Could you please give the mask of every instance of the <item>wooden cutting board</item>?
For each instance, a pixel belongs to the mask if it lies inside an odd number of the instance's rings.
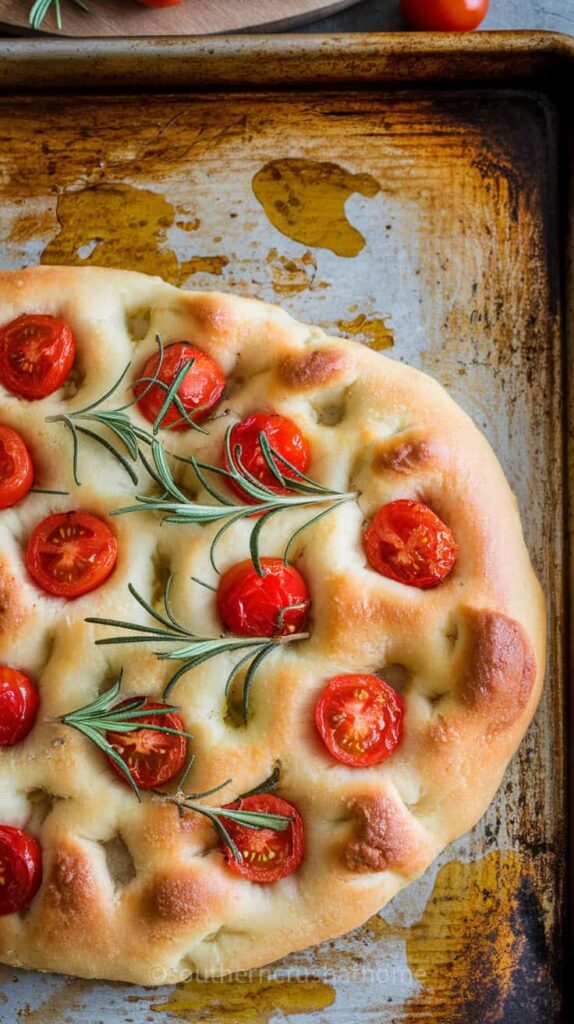
[[[153,11],[140,5],[134,0],[86,0],[91,9],[90,14],[86,14],[71,0],[61,0],[63,23],[63,35],[80,37],[89,36],[146,36],[206,34],[275,28],[290,28],[353,5],[359,0],[184,0],[180,6]],[[32,0],[0,0],[0,25],[15,29],[27,29]],[[45,18],[42,28],[45,33],[57,32],[55,15],[53,9]]]

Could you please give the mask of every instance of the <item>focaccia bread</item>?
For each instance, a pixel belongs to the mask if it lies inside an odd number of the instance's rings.
[[[43,268],[0,273],[0,331],[24,314],[43,314],[65,320],[75,340],[75,359],[62,387],[34,401],[0,386],[0,423],[16,430],[30,450],[36,487],[0,513],[0,662],[34,680],[40,703],[33,726],[21,740],[0,746],[0,826],[32,835],[42,855],[42,879],[26,907],[0,915],[0,963],[152,985],[252,968],[357,927],[425,869],[442,848],[478,822],[538,705],[545,661],[545,615],[542,595],[525,548],[516,502],[490,446],[468,417],[432,378],[350,341],[327,336],[267,304],[223,294],[182,292],[158,279],[110,269]],[[95,644],[123,632],[85,619],[102,618],[149,627],[153,620],[128,590],[129,583],[163,615],[162,592],[171,574],[171,613],[194,635],[217,638],[225,632],[218,609],[219,578],[209,552],[220,522],[165,522],[156,508],[109,515],[161,492],[141,461],[130,463],[139,477],[137,486],[118,460],[86,434],[80,435],[75,483],[71,431],[59,417],[97,401],[132,363],[118,390],[100,408],[115,409],[129,402],[159,335],[165,345],[186,340],[213,359],[225,376],[225,391],[200,431],[159,429],[167,452],[219,467],[228,426],[263,410],[294,420],[309,445],[306,476],[336,494],[350,496],[294,537],[289,559],[309,588],[304,640],[275,644],[252,677],[246,723],[234,695],[248,661],[225,696],[230,669],[246,652],[225,651],[182,674],[166,699],[178,708],[195,760],[182,788],[186,794],[204,793],[231,778],[223,792],[198,798],[200,804],[221,807],[276,773],[276,794],[299,812],[305,839],[294,870],[268,885],[232,870],[214,820],[167,800],[178,792],[178,777],[138,797],[86,734],[54,719],[94,702],[122,673],[121,700],[140,694],[158,702],[180,662],[158,659],[161,643]],[[317,730],[314,707],[329,680],[352,673],[379,677],[398,692],[403,717],[400,741],[377,762],[360,767],[335,758]],[[117,561],[104,582],[73,600],[47,591],[28,570],[32,536],[45,517],[74,508],[104,520],[117,541]],[[402,582],[371,567],[364,533],[380,510],[396,500],[428,506],[454,539],[451,563],[432,580]],[[295,529],[324,509],[318,506],[283,509],[259,533],[262,556],[280,558]],[[250,556],[250,540],[260,518],[241,516],[219,539],[213,561],[222,574]],[[190,464],[171,460],[173,475],[187,501],[217,505]],[[151,424],[136,403],[126,411],[138,430],[152,432]],[[241,501],[220,476],[217,482],[234,506]],[[103,422],[94,420],[89,429],[113,442]],[[150,445],[141,443],[148,466],[153,467]]]

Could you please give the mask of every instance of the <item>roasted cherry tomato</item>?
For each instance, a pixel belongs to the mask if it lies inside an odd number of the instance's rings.
[[[150,711],[149,715],[141,716],[142,728],[126,733],[107,732],[106,737],[109,743],[125,762],[135,783],[140,789],[155,788],[166,783],[181,771],[185,763],[187,750],[187,740],[185,736],[160,732],[145,725],[158,725],[168,728],[183,731],[184,726],[180,717],[175,711],[165,714],[153,714],[154,709],[166,707],[161,703],[146,701],[141,710]],[[119,775],[124,778],[119,767],[108,757],[110,764]],[[124,706],[129,701],[122,701],[116,708]]]
[[[33,482],[33,465],[26,444],[17,432],[8,426],[0,424],[0,508],[10,507],[15,504],[29,492]]]
[[[81,511],[69,511],[48,516],[36,526],[29,539],[26,552],[26,562],[28,569],[38,586],[52,595],[71,599],[76,598],[102,585],[114,569],[117,557],[117,540],[105,521],[92,513]]]
[[[142,5],[151,8],[163,8],[173,6],[180,4],[183,0],[137,0]]]
[[[257,413],[248,417],[233,427],[230,434],[230,445],[233,467],[237,469],[236,447],[241,446],[240,458],[242,466],[256,479],[277,494],[287,494],[289,489],[281,486],[265,461],[259,439],[261,432],[265,435],[271,447],[295,467],[299,472],[306,473],[310,459],[310,451],[308,442],[295,423],[289,418],[277,414]],[[233,480],[228,480],[230,487],[247,503],[255,502],[243,488]],[[278,460],[278,467],[283,476],[292,478],[296,475]],[[230,469],[226,448],[224,447],[222,459],[223,468]]]
[[[237,564],[225,573],[221,579],[217,594],[217,606],[222,621],[232,633],[247,636],[273,637],[302,632],[305,628],[310,600],[305,580],[295,568],[285,565],[281,558],[262,558],[261,562],[264,573],[261,577],[250,559]]]
[[[222,370],[209,355],[187,342],[174,342],[164,349],[159,375],[160,354],[156,353],[147,360],[142,369],[140,381],[136,382],[134,393],[139,398],[138,405],[143,415],[152,423],[156,420],[166,399],[167,391],[159,384],[149,385],[148,378],[156,378],[169,388],[188,362],[190,366],[177,390],[177,396],[184,410],[194,422],[200,422],[208,415],[220,399],[225,387],[225,378]],[[188,424],[173,401],[162,418],[161,428],[190,429]]]
[[[0,666],[0,746],[12,746],[27,736],[34,724],[39,704],[39,698],[37,689],[27,675],[20,671],[6,666]]]
[[[417,30],[430,31],[469,31],[477,28],[485,18],[489,7],[489,0],[401,0],[401,6],[404,17],[410,27]]]
[[[320,695],[315,711],[316,726],[322,739],[332,756],[344,764],[355,767],[365,767],[381,763],[396,749],[402,735],[403,705],[401,698],[391,686],[376,676],[359,674],[349,674],[331,678]]]
[[[54,316],[25,314],[0,328],[0,381],[6,389],[18,396],[31,400],[44,398],[62,386],[72,368],[75,352],[74,339],[70,328],[64,320]]]
[[[457,558],[458,548],[451,531],[428,506],[413,500],[397,500],[382,507],[375,515],[364,534],[364,544],[367,558],[371,567],[382,575],[404,584],[424,589],[436,586],[450,574]]]
[[[0,825],[0,915],[7,915],[22,910],[30,904],[40,885],[42,876],[41,851],[38,843],[32,836],[20,829],[5,825]]]
[[[291,823],[285,831],[277,831],[270,829],[253,829],[228,819],[222,819],[225,827],[241,854],[241,861],[236,861],[230,848],[222,843],[225,859],[230,869],[254,882],[263,883],[274,882],[291,874],[298,868],[304,853],[304,834],[302,818],[292,804],[272,794],[268,793],[249,796],[225,806],[230,809],[280,815],[291,818]]]

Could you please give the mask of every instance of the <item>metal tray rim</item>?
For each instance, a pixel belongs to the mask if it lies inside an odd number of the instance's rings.
[[[352,82],[354,86],[377,83],[408,85],[429,82],[471,82],[487,79],[529,79],[534,72],[558,78],[574,69],[574,38],[561,33],[533,31],[467,33],[408,33],[244,35],[99,39],[0,39],[0,92],[5,94],[24,89],[32,91],[66,89],[93,93],[96,82],[105,88],[139,89],[143,84],[154,86],[155,91],[186,87],[204,90],[217,87],[248,89],[268,84],[271,78],[277,88],[298,88],[310,85],[330,87]],[[156,59],[164,61],[159,82]],[[90,76],[85,76],[87,58],[90,63]]]

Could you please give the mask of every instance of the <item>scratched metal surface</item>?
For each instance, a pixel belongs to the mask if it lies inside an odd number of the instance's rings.
[[[39,262],[97,264],[153,271],[186,288],[219,288],[279,302],[297,317],[349,335],[434,374],[484,430],[501,460],[521,507],[529,547],[548,594],[551,634],[548,676],[541,707],[486,816],[471,833],[446,850],[430,871],[357,932],[249,976],[150,990],[0,969],[0,1021],[5,1024],[189,1021],[264,1024],[282,1020],[369,1024],[461,1024],[560,1020],[565,807],[562,653],[563,522],[561,331],[556,173],[558,116],[553,99],[533,85],[391,92],[379,89],[280,93],[271,80],[266,91],[206,95],[0,98],[0,267],[19,267]]]

